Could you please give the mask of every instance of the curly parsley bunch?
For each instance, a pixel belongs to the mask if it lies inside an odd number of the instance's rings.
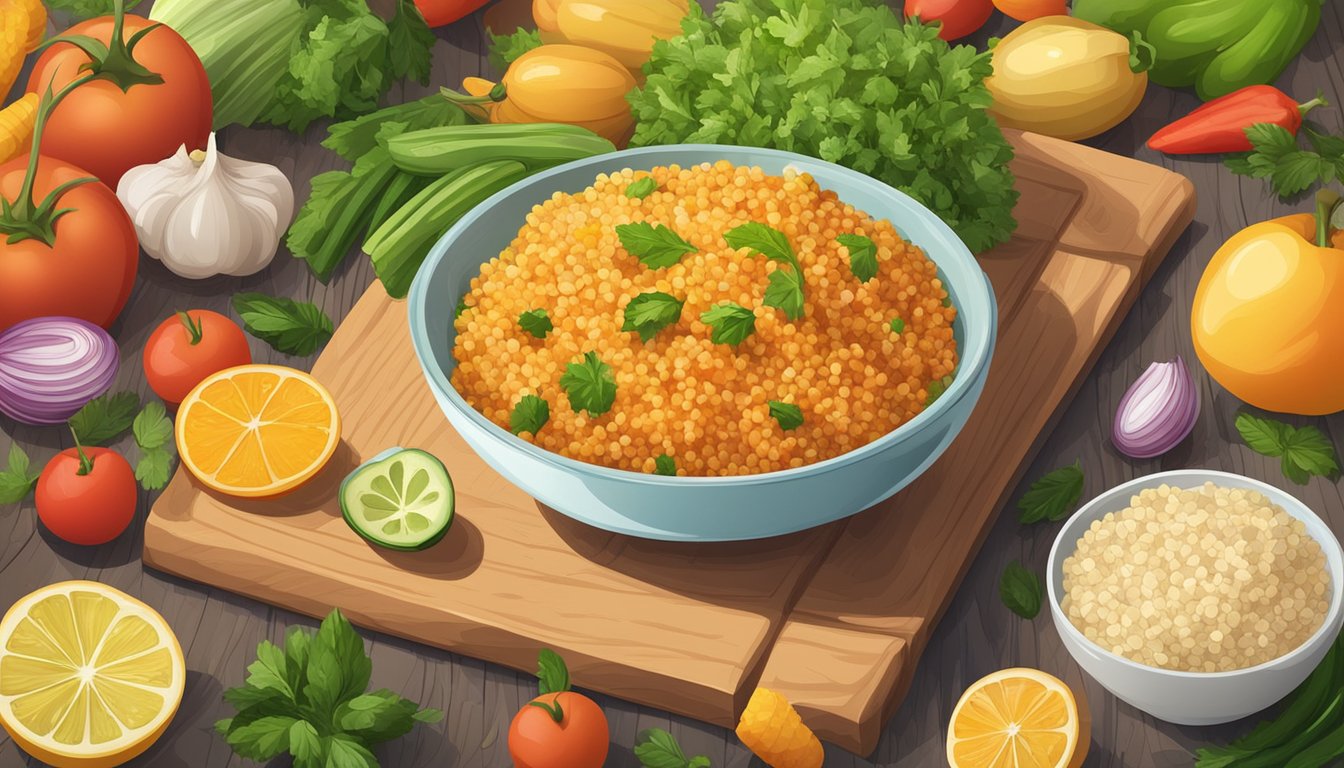
[[[973,251],[981,252],[1007,240],[1017,225],[1011,213],[1018,197],[1008,165],[1014,153],[986,108],[992,100],[982,81],[992,73],[989,55],[968,46],[952,47],[937,37],[936,27],[901,20],[886,6],[866,0],[729,0],[708,18],[693,4],[680,37],[655,43],[645,86],[630,97],[638,123],[632,146],[701,142],[770,147],[818,157],[866,173],[906,192],[941,216]]]

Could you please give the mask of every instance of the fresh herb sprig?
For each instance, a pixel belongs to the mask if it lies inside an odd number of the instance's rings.
[[[1260,418],[1242,411],[1236,418],[1235,425],[1244,442],[1254,451],[1265,456],[1281,459],[1281,468],[1284,475],[1297,484],[1306,484],[1312,476],[1331,477],[1339,472],[1339,460],[1334,445],[1318,428],[1309,425],[1298,428],[1276,420]]]
[[[1084,488],[1084,475],[1080,458],[1074,464],[1054,470],[1032,483],[1028,491],[1017,501],[1016,506],[1020,513],[1019,519],[1024,525],[1045,521],[1057,522],[1065,518],[1078,504]]]
[[[172,437],[174,423],[167,417],[164,405],[157,401],[150,401],[134,419],[131,429],[140,454],[135,469],[135,477],[145,490],[158,490],[166,486],[171,476],[173,456],[167,446]]]
[[[273,297],[258,293],[240,293],[233,296],[232,303],[248,333],[265,342],[277,351],[294,356],[308,356],[315,352],[330,339],[334,331],[333,321],[319,308],[310,302],[301,302],[282,297]]]
[[[544,339],[555,328],[545,309],[538,308],[526,311],[521,314],[518,321],[521,328],[526,332],[539,339]]]
[[[661,224],[653,225],[645,222],[616,225],[615,229],[622,247],[640,260],[642,264],[653,269],[667,268],[677,264],[684,255],[697,252],[696,248],[669,228]]]
[[[581,362],[569,363],[559,382],[565,391],[574,412],[587,411],[589,417],[597,418],[610,410],[614,402],[616,391],[616,383],[611,367],[599,359],[596,353],[590,351],[585,354]]]
[[[657,190],[658,184],[656,180],[650,176],[646,176],[636,180],[627,186],[625,196],[632,199],[643,199],[647,197]]]
[[[624,320],[621,330],[627,332],[638,332],[641,341],[646,343],[656,336],[658,332],[680,320],[684,302],[669,294],[655,291],[638,294],[629,302],[624,310]]]
[[[675,460],[669,454],[661,454],[655,458],[655,467],[654,474],[665,476],[675,476],[677,472]]]
[[[30,459],[17,443],[13,443],[10,448],[7,461],[7,468],[0,472],[0,505],[20,503],[31,495],[37,483],[39,477],[37,473],[30,471]]]
[[[729,230],[724,237],[729,246],[735,249],[745,249],[789,268],[776,270],[769,275],[769,283],[764,296],[764,305],[783,310],[790,321],[795,321],[803,317],[805,300],[802,270],[796,254],[785,233],[758,222],[749,222]]]
[[[876,244],[868,237],[855,234],[842,234],[837,237],[837,242],[848,249],[851,273],[862,282],[868,282],[876,276],[878,271],[877,252]]]
[[[768,404],[769,414],[778,424],[783,431],[789,431],[794,430],[802,426],[804,422],[804,415],[799,405],[780,401],[770,400]]]
[[[1281,199],[1289,199],[1315,186],[1328,184],[1337,179],[1344,179],[1344,137],[1327,134],[1306,126],[1296,135],[1278,124],[1262,123],[1251,126],[1244,130],[1253,147],[1250,152],[1227,155],[1224,159],[1225,165],[1236,174],[1267,180]],[[1300,137],[1305,137],[1310,149],[1302,148]]]
[[[515,406],[510,416],[510,431],[516,435],[526,432],[535,436],[544,425],[549,421],[550,411],[548,402],[537,395],[529,394],[523,396]]]
[[[1017,561],[1008,565],[1001,577],[999,587],[1001,600],[1013,612],[1025,619],[1033,619],[1039,614],[1042,604],[1042,587],[1040,579],[1035,574],[1024,567]]]
[[[504,72],[510,65],[524,54],[542,45],[540,30],[519,28],[512,34],[498,35],[487,30],[489,41],[489,60],[492,66],[499,72]]]
[[[755,315],[751,310],[733,302],[726,302],[710,308],[701,314],[700,321],[711,328],[711,341],[716,344],[739,345],[755,331]]]
[[[704,755],[687,758],[675,737],[665,730],[654,728],[642,731],[638,734],[634,750],[635,756],[644,768],[711,768],[711,761]]]
[[[101,395],[88,402],[68,420],[69,426],[83,446],[104,446],[119,437],[132,427],[141,404],[137,394],[130,392]]]

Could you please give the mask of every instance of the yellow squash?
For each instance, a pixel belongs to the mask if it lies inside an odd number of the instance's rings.
[[[560,0],[555,5],[555,28],[564,42],[594,49],[608,54],[633,71],[638,72],[649,59],[655,40],[673,38],[681,34],[681,21],[689,11],[688,0]]]
[[[1065,16],[1048,16],[1024,23],[996,44],[992,57],[994,72],[985,82],[994,99],[991,110],[1002,126],[1030,131],[1068,140],[1091,138],[1119,124],[1133,113],[1143,98],[1148,82],[1147,69],[1153,64],[1153,49],[1136,36],[1132,39],[1086,21]]]
[[[558,18],[558,8],[562,0],[533,0],[532,13],[543,43],[563,43],[564,39],[559,30]]]

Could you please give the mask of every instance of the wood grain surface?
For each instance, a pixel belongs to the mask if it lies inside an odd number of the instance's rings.
[[[1164,469],[1206,467],[1238,472],[1284,486],[1303,499],[1344,535],[1344,500],[1339,483],[1317,478],[1305,487],[1285,483],[1275,461],[1258,456],[1241,444],[1231,424],[1240,404],[1195,369],[1205,405],[1193,437],[1162,459],[1135,462],[1115,454],[1106,438],[1119,395],[1150,362],[1181,354],[1194,361],[1189,334],[1190,304],[1198,278],[1213,252],[1226,238],[1250,223],[1303,209],[1301,203],[1280,203],[1262,182],[1233,176],[1213,160],[1166,158],[1141,146],[1155,129],[1199,104],[1193,94],[1153,86],[1132,119],[1088,144],[1176,170],[1191,179],[1200,194],[1195,223],[1156,272],[1067,408],[1042,430],[1039,452],[1008,499],[1016,498],[1031,478],[1081,459],[1089,496],[1130,478]],[[1006,503],[996,510],[997,520],[928,642],[903,703],[882,729],[875,751],[864,758],[828,745],[826,766],[919,768],[941,765],[947,717],[964,687],[984,674],[1009,665],[1032,665],[1058,674],[1090,700],[1094,723],[1088,768],[1174,768],[1192,765],[1191,751],[1200,744],[1231,738],[1249,723],[1199,729],[1161,723],[1116,700],[1078,672],[1046,616],[1029,623],[1011,614],[997,599],[997,577],[1012,560],[1041,570],[1056,529],[1050,524],[1023,529]],[[170,768],[246,767],[211,731],[212,723],[230,712],[219,696],[224,688],[240,683],[261,639],[281,640],[286,626],[316,624],[302,615],[147,570],[139,562],[144,530],[139,522],[124,536],[103,548],[85,549],[66,545],[42,531],[30,504],[0,509],[0,607],[33,589],[61,579],[91,577],[138,595],[165,615],[183,643],[189,670],[187,697],[165,739],[131,765]],[[535,688],[531,675],[368,631],[366,643],[374,659],[373,682],[447,711],[446,721],[380,748],[383,765],[413,768],[508,766],[505,740],[510,719]],[[147,393],[137,361],[148,334],[172,310],[193,306],[228,312],[228,297],[237,290],[258,290],[316,302],[340,322],[374,278],[365,259],[352,259],[328,285],[320,284],[282,252],[270,270],[251,278],[183,282],[146,257],[129,308],[114,328],[125,362],[117,387]],[[640,728],[669,728],[689,754],[706,754],[716,767],[761,766],[726,729],[598,694],[611,725],[610,767],[636,767],[630,748]],[[319,147],[320,125],[299,137],[274,129],[229,130],[220,137],[228,154],[275,163],[293,178],[301,200],[313,175],[340,166],[340,160]],[[1344,103],[1344,7],[1326,3],[1320,30],[1277,85],[1305,99],[1321,88],[1334,106]],[[481,15],[438,32],[433,85],[454,84],[463,76],[487,73]],[[818,624],[824,630],[813,647],[833,653],[844,645],[865,656],[901,655],[904,642],[892,636]],[[39,463],[71,442],[58,430],[28,428],[0,418],[0,453],[16,441]],[[0,768],[38,765],[0,734]],[[255,359],[311,368],[312,359],[286,357],[253,342]],[[1337,133],[1344,125],[1338,106],[1315,112],[1312,117]],[[1336,440],[1344,440],[1344,417],[1309,420]],[[972,41],[1004,34],[1016,24],[997,15]],[[809,658],[807,625],[800,626],[798,660]],[[427,88],[394,89],[390,100],[423,94]],[[987,465],[966,467],[967,478],[993,468]],[[152,497],[144,494],[139,520],[147,514]]]

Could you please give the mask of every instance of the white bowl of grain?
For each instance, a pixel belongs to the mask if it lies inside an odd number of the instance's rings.
[[[1235,474],[1208,470],[1178,470],[1141,477],[1111,489],[1083,506],[1062,528],[1050,552],[1047,586],[1051,613],[1066,648],[1083,669],[1117,697],[1161,720],[1186,725],[1209,725],[1241,719],[1266,708],[1294,690],[1319,663],[1341,630],[1344,553],[1327,524],[1299,500],[1273,486]]]

